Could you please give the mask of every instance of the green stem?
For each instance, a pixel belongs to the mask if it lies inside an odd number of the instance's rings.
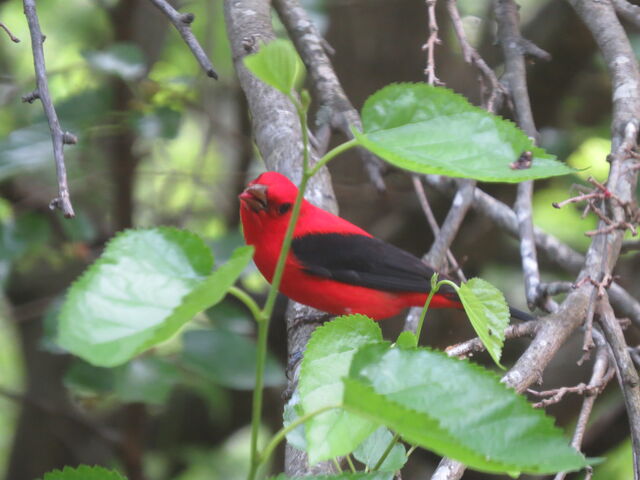
[[[335,458],[332,459],[334,466],[335,466],[339,473],[343,473],[343,471],[337,459]]]
[[[358,145],[358,142],[355,138],[337,146],[325,154],[312,168],[310,172],[310,176],[314,175],[324,166],[330,161],[338,155],[343,152]]]
[[[272,438],[259,456],[261,462],[266,461],[271,455],[279,443],[292,431],[296,428],[312,418],[327,411],[334,409],[341,408],[341,405],[329,405],[331,406],[326,406],[297,418],[287,426],[279,430]]]
[[[399,439],[400,435],[396,433],[390,442],[380,458],[376,464],[373,469],[374,471],[378,471],[388,456]]]
[[[352,473],[356,473],[357,471],[353,462],[350,454],[347,454],[346,457],[348,464]]]
[[[428,309],[433,297],[438,290],[432,288],[422,309],[416,331],[416,338],[419,345],[420,336],[423,325]]]
[[[253,298],[244,291],[232,285],[228,291],[228,293],[234,296],[244,304],[250,311],[253,316],[257,321],[261,316],[261,312],[260,308]]]

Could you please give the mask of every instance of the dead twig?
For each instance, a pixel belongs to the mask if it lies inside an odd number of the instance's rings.
[[[20,39],[16,37],[4,23],[0,22],[0,28],[4,30],[9,37],[12,42],[16,43],[20,43]]]
[[[63,148],[64,144],[77,144],[77,138],[73,135],[62,130],[60,123],[49,92],[43,48],[45,37],[41,32],[35,4],[35,0],[23,0],[24,12],[28,22],[31,40],[37,89],[37,96],[41,101],[48,122],[52,137],[54,158],[56,166],[58,187],[58,196],[50,202],[50,208],[59,208],[67,219],[75,216],[70,197]],[[35,99],[35,94],[30,95]]]
[[[435,46],[441,44],[438,34],[438,27],[436,15],[436,8],[437,0],[425,0],[428,13],[428,21],[429,35],[426,43],[422,46],[422,50],[426,52],[427,56],[426,61],[426,66],[424,72],[427,78],[427,82],[431,85],[443,85],[436,75],[435,70]]]
[[[165,0],[150,0],[169,20],[174,26],[181,36],[208,77],[215,79],[219,77],[203,48],[193,34],[190,26],[196,18],[193,13],[180,13]]]

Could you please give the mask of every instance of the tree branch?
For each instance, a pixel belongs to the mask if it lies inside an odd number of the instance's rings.
[[[71,218],[75,215],[70,198],[63,148],[64,144],[77,144],[77,138],[68,132],[63,132],[49,92],[43,48],[45,37],[42,33],[40,27],[35,4],[35,0],[23,0],[24,12],[29,26],[37,88],[36,93],[32,94],[34,98],[40,98],[52,137],[54,158],[56,166],[58,189],[58,197],[52,200],[50,204],[50,208],[60,208],[66,218]]]
[[[196,18],[193,13],[180,13],[165,0],[150,0],[169,20],[174,26],[181,36],[206,74],[212,78],[217,79],[218,75],[203,48],[193,34],[190,26]]]
[[[530,103],[526,75],[526,68],[524,56],[524,51],[521,47],[523,40],[520,34],[518,6],[513,0],[498,0],[494,5],[498,28],[498,36],[505,60],[505,69],[504,80],[508,87],[515,108],[515,112],[518,124],[530,138],[537,139],[537,134]],[[552,311],[557,307],[552,300],[546,299],[540,296],[540,277],[535,244],[532,217],[532,207],[533,181],[519,183],[514,210],[517,216],[520,239],[520,250],[525,283],[525,294],[529,308],[533,310],[537,305],[548,311]]]
[[[4,30],[9,37],[12,42],[16,43],[20,43],[20,39],[16,37],[4,23],[0,22],[0,28]]]
[[[349,139],[353,139],[352,126],[362,131],[362,124],[358,113],[347,97],[326,52],[326,43],[304,9],[297,0],[274,0],[274,6],[294,43],[307,69],[311,82],[311,89],[319,104],[316,120],[320,133],[317,137],[323,137],[321,153],[327,148],[330,134],[329,129],[333,128],[341,132]],[[373,184],[380,192],[386,189],[382,175],[385,166],[380,159],[367,150],[360,147],[356,149]]]
[[[631,4],[626,0],[611,0],[614,8],[618,15],[635,26],[636,28],[640,28],[640,6]]]
[[[278,171],[286,175],[295,182],[299,182],[302,174],[302,133],[297,112],[289,100],[281,93],[258,80],[247,70],[242,61],[243,57],[256,51],[262,43],[267,43],[275,38],[271,24],[271,14],[269,3],[261,0],[225,0],[225,18],[236,70],[242,88],[246,96],[251,114],[252,128],[256,143],[268,170]],[[287,392],[293,392],[298,379],[300,352],[304,351],[307,342],[319,319],[325,317],[324,313],[296,303],[290,302],[286,317],[289,358],[294,360],[288,369],[293,372],[288,381]],[[324,209],[337,213],[337,207],[327,167],[323,167],[310,181],[305,195],[307,200]],[[295,476],[305,473],[333,473],[333,466],[329,461],[310,468],[305,454],[288,445],[285,460],[285,471],[288,475]],[[317,163],[317,157],[312,151],[309,164]]]
[[[634,480],[640,479],[640,378],[631,358],[624,335],[605,294],[598,302],[597,310],[599,317],[599,322],[602,327],[605,337],[610,346],[615,363],[618,379],[624,398],[629,421],[633,449],[634,467]]]

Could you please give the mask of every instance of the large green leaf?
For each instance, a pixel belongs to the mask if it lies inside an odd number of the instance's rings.
[[[116,471],[108,470],[99,466],[93,466],[81,465],[76,468],[65,467],[61,470],[54,470],[45,474],[43,480],[125,480],[127,479]]]
[[[261,46],[258,52],[244,58],[245,65],[254,75],[265,83],[277,89],[286,95],[290,95],[297,84],[301,82],[304,72],[304,66],[291,42],[283,39],[278,39]]]
[[[460,285],[458,293],[470,322],[496,364],[503,368],[500,361],[505,336],[504,332],[510,321],[509,309],[502,292],[485,280],[478,278],[472,278],[467,282]]]
[[[348,373],[352,357],[361,346],[383,342],[379,326],[370,319],[362,315],[350,315],[337,318],[315,330],[307,346],[302,363],[299,384],[302,413],[307,414],[328,406],[341,404],[343,395],[343,384],[341,378]],[[309,460],[313,463],[349,453],[377,428],[378,424],[367,420],[340,409],[333,409],[314,417],[305,424]]]
[[[345,379],[344,404],[351,410],[356,411],[398,432],[407,441],[460,461],[477,470],[498,473],[506,472],[513,474],[519,472],[542,474],[581,469],[587,463],[584,457],[570,446],[560,430],[554,426],[553,420],[542,411],[534,409],[525,399],[503,384],[496,375],[470,362],[447,357],[444,353],[423,348],[412,350],[389,348],[384,345],[370,345],[362,348],[353,358],[349,378]]]
[[[250,260],[253,250],[249,247],[239,248],[227,263],[211,274],[213,259],[209,249],[200,238],[191,233],[171,228],[162,227],[145,230],[132,230],[121,233],[110,242],[100,258],[70,288],[60,314],[58,341],[60,345],[94,365],[111,366],[122,364],[141,352],[168,339],[196,314],[220,301]]]
[[[368,98],[362,110],[363,133],[354,132],[359,142],[368,149],[398,167],[421,173],[470,178],[491,182],[513,182],[568,174],[574,171],[542,149],[534,146],[532,141],[511,122],[489,113],[469,103],[464,97],[445,88],[421,84],[404,83],[387,86]],[[526,150],[534,154],[531,168],[513,169],[509,165],[516,161]]]
[[[222,329],[210,329],[208,330],[192,330],[185,333],[183,337],[183,350],[182,357],[184,364],[200,374],[222,386],[236,389],[251,390],[255,385],[255,371],[257,354],[255,343],[236,333]],[[266,386],[277,386],[284,384],[285,378],[282,368],[273,356],[267,356],[264,381]]]

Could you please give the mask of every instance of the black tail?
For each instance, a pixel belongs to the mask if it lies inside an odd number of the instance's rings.
[[[509,306],[509,310],[511,317],[520,320],[525,321],[534,320],[535,318],[534,316],[526,312],[517,309]]]

